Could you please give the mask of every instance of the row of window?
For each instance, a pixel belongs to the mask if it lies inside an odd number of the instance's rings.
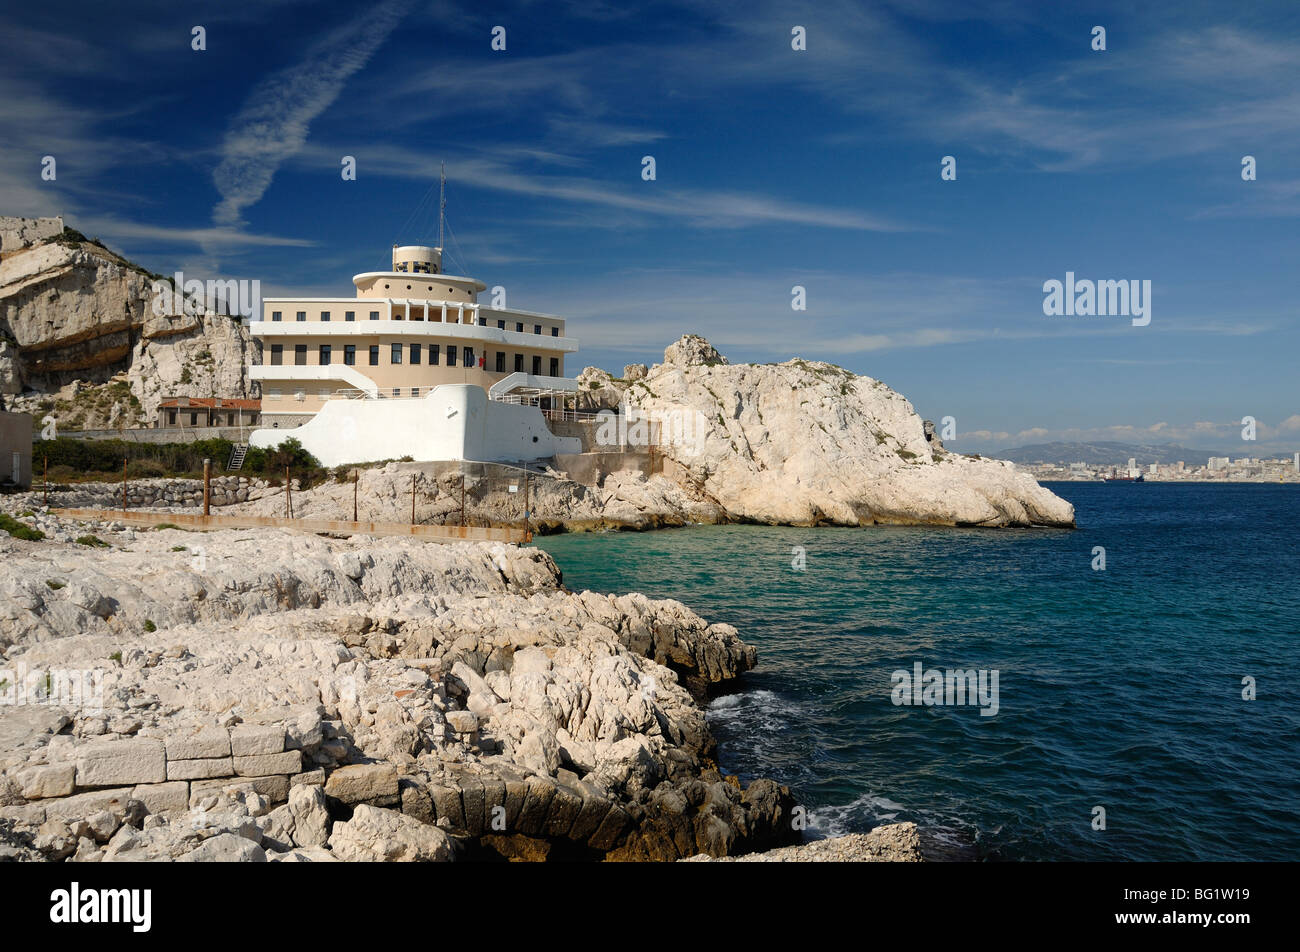
[[[344,311],[344,322],[354,322],[356,318],[356,311]],[[331,311],[320,311],[320,318],[321,322],[331,322]],[[272,311],[271,322],[282,322],[282,311]],[[536,335],[543,335],[543,325],[534,323],[532,332]],[[306,322],[306,311],[297,311],[296,316],[296,322]],[[369,311],[369,320],[376,321],[380,319],[380,311]],[[479,314],[477,321],[477,326],[487,326],[487,318]],[[515,322],[515,332],[523,333],[525,326],[523,322]],[[559,325],[550,327],[550,333],[554,338],[559,336]],[[503,319],[498,319],[496,323],[498,329],[506,329],[507,322]],[[400,316],[394,314],[394,320],[403,320]]]
[[[391,343],[389,365],[401,365],[405,356],[410,365],[420,365],[425,355],[425,345],[418,343]],[[457,366],[459,354],[463,367],[474,367],[475,353],[472,347],[459,348],[454,345],[447,345],[445,354],[447,367]],[[318,348],[318,365],[325,366],[332,364],[334,346],[322,343]],[[427,346],[428,365],[439,365],[443,356],[442,345],[431,344]],[[270,366],[284,365],[284,345],[272,344],[270,348]],[[308,344],[294,345],[294,365],[307,366]],[[343,365],[356,366],[356,345],[343,345]],[[380,345],[369,345],[368,360],[370,366],[380,366]],[[506,353],[496,351],[494,369],[498,373],[506,372]],[[532,355],[531,374],[541,375],[542,356]],[[525,354],[514,354],[514,372],[524,372]],[[559,359],[552,357],[549,361],[549,376],[559,376]]]
[[[247,414],[232,412],[224,413],[225,423],[222,422],[223,415],[219,413],[205,414],[205,426],[211,426],[218,427],[223,425],[233,426],[256,421],[256,412],[251,412]],[[178,425],[178,411],[170,408],[167,412],[167,426],[174,426]],[[199,411],[188,411],[189,426],[199,426]],[[185,414],[181,414],[182,422]]]
[[[394,387],[386,392],[394,398],[400,398],[405,394],[413,398],[419,398],[433,388],[412,387],[406,388]],[[281,389],[267,389],[265,393],[265,399],[271,401],[280,401],[283,395]],[[304,402],[308,395],[306,389],[298,389],[293,392],[293,399],[299,402]],[[321,389],[318,394],[320,400],[327,400],[335,395],[335,391],[331,389]]]

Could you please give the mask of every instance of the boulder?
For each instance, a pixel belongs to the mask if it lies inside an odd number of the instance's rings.
[[[449,838],[441,829],[427,825],[396,811],[363,805],[357,806],[350,821],[336,824],[329,838],[329,846],[336,857],[342,860],[356,862],[445,862],[453,857]]]

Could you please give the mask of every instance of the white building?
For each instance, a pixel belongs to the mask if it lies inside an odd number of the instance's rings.
[[[250,366],[250,378],[262,383],[262,428],[252,433],[251,446],[273,447],[291,435],[326,466],[411,457],[416,460],[524,461],[549,458],[557,453],[580,452],[580,440],[554,436],[546,418],[563,413],[565,396],[577,391],[576,381],[564,375],[564,358],[579,348],[559,316],[479,304],[478,296],[487,286],[472,278],[442,274],[442,248],[426,246],[394,246],[391,272],[364,272],[354,276],[355,298],[263,298],[263,315],[249,327],[262,352],[262,363]]]

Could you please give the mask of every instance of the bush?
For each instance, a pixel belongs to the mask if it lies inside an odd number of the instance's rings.
[[[44,533],[14,519],[6,514],[0,513],[0,529],[6,532],[13,538],[29,541],[39,541],[45,538]]]
[[[124,457],[127,461],[128,478],[132,475],[132,461],[138,464],[136,478],[147,476],[196,476],[202,473],[203,459],[210,458],[216,471],[223,469],[233,450],[231,441],[223,439],[210,439],[184,443],[138,443],[121,440],[84,440],[61,438],[33,442],[33,461],[39,466],[43,457],[48,459],[51,477],[58,475],[65,479],[72,477],[121,478]]]
[[[163,477],[168,475],[167,469],[159,460],[144,459],[140,460],[133,460],[129,462],[126,469],[128,478],[134,479]]]
[[[245,469],[251,468],[274,486],[280,485],[287,465],[291,479],[298,479],[300,486],[305,488],[328,479],[332,473],[321,466],[320,462],[295,438],[288,437],[273,449],[250,448],[245,460]]]
[[[102,548],[109,547],[109,543],[93,535],[83,535],[75,540],[77,544],[84,545],[90,547]]]

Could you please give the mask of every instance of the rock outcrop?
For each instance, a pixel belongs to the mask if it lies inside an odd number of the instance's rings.
[[[849,834],[737,857],[701,854],[682,861],[689,862],[923,862],[920,834],[915,824],[909,822],[880,826],[865,834]]]
[[[13,850],[61,860],[180,859],[199,861],[443,860],[459,855],[533,859],[674,860],[697,854],[726,855],[783,845],[796,838],[790,790],[760,778],[747,786],[717,771],[714,742],[698,700],[755,666],[756,654],[729,625],[708,623],[676,601],[566,591],[554,562],[539,550],[492,544],[427,545],[409,540],[331,540],[279,530],[188,533],[173,529],[114,531],[95,525],[101,546],[0,538],[0,691],[18,692],[0,712],[0,819],[13,825],[2,837]]]
[[[974,458],[948,452],[928,437],[926,424],[905,398],[874,378],[856,375],[832,364],[795,359],[778,365],[730,364],[704,339],[688,335],[666,349],[664,362],[623,387],[623,403],[656,421],[660,451],[678,465],[676,482],[694,487],[734,520],[795,525],[932,524],[986,526],[1034,525],[1073,526],[1074,508],[1007,462]]]
[[[161,398],[172,395],[244,397],[250,394],[247,366],[255,348],[242,320],[214,313],[155,315],[152,309],[152,284],[158,277],[76,233],[64,230],[59,219],[3,219],[4,251],[0,264],[0,391],[10,395],[7,408],[42,415],[52,411],[62,429],[151,425]],[[57,235],[48,227],[36,227],[33,223],[59,222]]]

